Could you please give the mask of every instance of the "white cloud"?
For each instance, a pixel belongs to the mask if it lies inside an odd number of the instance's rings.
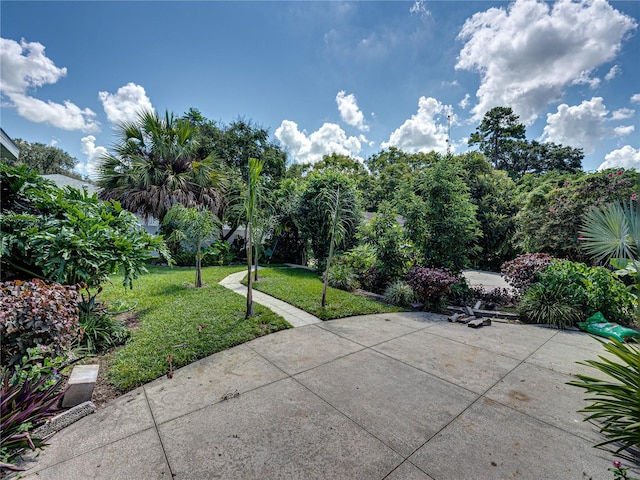
[[[605,76],[604,78],[606,81],[610,81],[620,74],[622,71],[619,65],[614,65]]]
[[[584,100],[580,105],[570,106],[566,104],[559,105],[556,113],[547,113],[547,124],[544,128],[542,137],[544,141],[559,143],[575,147],[582,147],[587,154],[592,153],[601,140],[606,137],[627,135],[633,130],[633,126],[621,126],[611,129],[605,123],[616,118],[610,117],[601,97],[594,97],[590,100]]]
[[[362,131],[368,131],[369,127],[364,122],[364,116],[358,107],[356,99],[353,94],[346,95],[346,91],[342,90],[337,93],[336,100],[341,118],[347,124],[355,127]]]
[[[67,68],[58,68],[45,54],[45,47],[37,42],[26,42],[23,38],[20,43],[13,40],[0,38],[0,92],[2,96],[6,96],[10,101],[2,101],[3,106],[16,108],[19,114],[28,120],[39,123],[48,123],[58,128],[68,130],[97,131],[100,127],[94,118],[96,114],[88,108],[82,109],[68,100],[61,104],[50,101],[43,101],[27,94],[28,90],[55,83],[67,74]]]
[[[45,102],[36,98],[16,93],[12,93],[10,97],[12,101],[12,105],[16,108],[20,116],[37,123],[48,123],[52,126],[66,130],[78,130],[90,132],[99,130],[99,124],[92,118],[96,115],[91,109],[81,109],[76,105],[69,101],[65,101],[63,105],[51,101]]]
[[[300,163],[315,163],[321,160],[323,156],[333,153],[349,156],[358,160],[362,160],[357,154],[361,151],[362,147],[361,141],[356,137],[352,136],[348,137],[345,132],[339,125],[331,123],[325,123],[316,131],[307,136],[305,132],[299,131],[298,126],[294,121],[284,120],[274,133],[275,136],[285,148],[287,148],[291,156]]]
[[[410,13],[413,15],[417,15],[424,18],[429,16],[431,15],[430,11],[426,8],[424,0],[416,0],[412,6],[410,8]]]
[[[110,122],[117,124],[124,122],[130,122],[136,120],[138,113],[144,110],[152,111],[153,107],[151,101],[147,96],[144,87],[131,82],[123,86],[114,94],[104,91],[99,91],[99,97],[103,105],[104,110],[107,117]]]
[[[436,123],[437,117],[450,112],[450,107],[446,107],[440,102],[434,98],[422,96],[419,100],[417,113],[413,115],[391,134],[389,140],[381,144],[381,148],[397,147],[406,152],[426,152],[434,150],[441,152],[445,152],[447,148],[447,125]]]
[[[29,87],[40,87],[47,84],[54,84],[68,73],[66,68],[58,68],[45,54],[45,48],[42,44],[35,42],[26,42],[23,38],[20,43],[10,39],[0,38],[0,59],[2,67],[0,71],[1,85],[4,94],[17,93],[24,94]]]
[[[631,96],[630,101],[634,103],[640,103],[640,93],[639,93]]]
[[[611,118],[613,120],[622,120],[630,118],[634,116],[635,112],[635,110],[626,108],[622,108],[613,112]]]
[[[615,150],[609,153],[605,156],[605,160],[598,168],[599,171],[610,168],[617,168],[634,169],[640,173],[640,149],[635,149],[629,145],[625,145],[620,149]]]
[[[465,43],[458,56],[456,68],[479,72],[482,81],[476,94],[479,100],[478,104],[473,108],[474,120],[481,119],[485,112],[496,106],[510,106],[523,122],[530,125],[547,105],[562,98],[565,88],[576,83],[587,83],[594,87],[599,80],[591,77],[592,72],[599,66],[614,59],[619,51],[623,40],[629,32],[637,27],[637,23],[631,18],[614,9],[606,0],[559,0],[552,6],[539,0],[516,0],[506,8],[492,8],[475,14],[465,22],[457,38]]]
[[[81,139],[82,148],[81,146],[82,153],[86,155],[85,161],[81,161],[75,168],[83,175],[87,175],[93,179],[95,179],[97,175],[97,164],[102,156],[108,154],[108,152],[106,148],[102,146],[95,146],[96,137],[92,135],[89,135],[82,138]]]
[[[627,126],[623,126],[615,127],[613,130],[615,135],[618,136],[623,136],[628,135],[634,131],[635,127],[633,125],[629,125]]]
[[[464,98],[460,101],[458,105],[463,109],[465,109],[469,106],[470,102],[470,94],[466,93]]]

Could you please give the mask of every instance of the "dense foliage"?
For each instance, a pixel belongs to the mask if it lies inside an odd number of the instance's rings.
[[[458,271],[468,266],[471,260],[479,250],[477,242],[481,234],[476,216],[477,207],[472,203],[468,187],[460,177],[457,168],[444,160],[435,163],[433,167],[425,169],[417,179],[411,190],[405,190],[402,208],[405,219],[405,228],[408,235],[420,257],[420,263],[432,267],[443,267]]]
[[[589,260],[580,246],[581,236],[581,226],[586,215],[594,208],[618,201],[626,202],[635,194],[640,191],[640,172],[619,169],[587,174],[582,173],[574,175],[558,174],[554,173],[535,178],[525,178],[521,184],[521,188],[528,191],[523,193],[523,205],[517,216],[519,228],[517,239],[520,247],[526,252],[544,252],[560,258],[582,261]]]
[[[360,221],[360,207],[354,182],[346,176],[334,170],[328,170],[321,173],[313,172],[309,174],[297,199],[297,205],[295,215],[295,221],[302,237],[309,242],[314,256],[319,261],[324,262],[329,254],[331,226],[331,219],[327,214],[326,203],[324,199],[329,194],[339,189],[345,212],[344,218],[345,231],[343,237],[343,248],[347,249],[354,244],[357,227]]]
[[[96,196],[70,188],[60,189],[24,168],[15,169],[0,163],[0,183],[2,187],[3,201],[0,220],[2,244],[1,249],[1,279],[23,279],[40,278],[68,285],[84,282],[89,286],[96,286],[110,274],[123,270],[125,285],[131,285],[134,278],[145,271],[145,262],[151,258],[154,251],[166,254],[165,248],[161,238],[151,236],[143,230],[137,218],[117,203],[98,200]]]
[[[557,298],[579,309],[582,320],[600,311],[608,321],[624,324],[628,324],[633,318],[634,297],[626,288],[625,285],[616,278],[610,270],[602,267],[590,267],[582,263],[569,261],[554,261],[539,276],[537,288],[557,293]]]
[[[27,283],[19,280],[0,284],[0,336],[2,340],[0,362],[4,367],[18,364],[30,348],[41,347],[55,355],[62,355],[82,333],[79,324],[79,316],[78,303],[80,298],[76,287],[50,283],[35,279]]]

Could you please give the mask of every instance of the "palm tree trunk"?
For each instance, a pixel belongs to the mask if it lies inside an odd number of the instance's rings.
[[[247,225],[247,231],[246,236],[248,243],[247,254],[248,276],[247,304],[246,307],[246,319],[252,317],[254,312],[253,306],[252,293],[252,287],[253,281],[251,269],[252,267],[252,253],[251,230],[251,222],[249,221]]]
[[[197,288],[201,288],[202,286],[202,282],[201,261],[201,246],[199,243],[197,247],[196,260],[196,276],[195,287]]]

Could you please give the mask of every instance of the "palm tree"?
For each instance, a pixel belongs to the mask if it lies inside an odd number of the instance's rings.
[[[187,208],[180,204],[176,204],[167,213],[165,217],[165,222],[174,222],[175,228],[171,236],[178,241],[186,241],[194,243],[196,247],[196,274],[195,287],[202,288],[202,272],[201,268],[202,258],[202,246],[203,242],[210,240],[219,234],[221,226],[219,220],[214,213],[201,207],[191,207]]]
[[[636,296],[636,318],[640,321],[640,210],[634,195],[628,204],[614,203],[593,210],[586,215],[581,232],[583,249],[597,261],[603,261],[608,260],[611,265],[618,269],[617,274],[633,276],[635,280],[634,292]]]
[[[174,118],[173,114],[166,112],[164,118],[152,111],[141,111],[134,122],[123,122],[116,128],[119,139],[112,149],[114,154],[104,155],[98,168],[99,174],[98,184],[102,189],[99,197],[106,200],[118,200],[124,208],[147,217],[155,217],[161,220],[173,205],[180,204],[186,207],[203,206],[217,213],[221,205],[222,193],[227,181],[216,167],[216,161],[212,156],[202,159],[197,158],[196,128],[186,120]]]
[[[353,213],[345,199],[344,195],[340,195],[340,186],[338,185],[335,191],[328,191],[323,196],[323,202],[327,209],[330,218],[329,239],[329,251],[323,281],[323,285],[321,306],[325,308],[329,271],[335,247],[340,245],[344,239],[347,233],[347,228],[350,224],[353,217]]]
[[[247,189],[247,196],[245,200],[246,227],[247,251],[248,283],[246,317],[247,319],[253,316],[254,311],[253,308],[252,293],[253,279],[251,274],[252,264],[252,227],[258,210],[259,194],[258,196],[260,175],[263,168],[263,161],[253,158],[249,158],[249,165]]]

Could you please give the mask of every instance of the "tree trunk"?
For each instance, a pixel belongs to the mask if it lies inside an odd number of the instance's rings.
[[[330,242],[330,248],[327,260],[327,263],[324,275],[322,297],[321,306],[325,308],[326,302],[326,295],[328,283],[328,277],[330,265],[333,253],[334,247],[334,239],[335,231],[333,231]]]
[[[255,253],[254,264],[255,268],[254,273],[254,280],[258,282],[258,269],[259,249],[258,244],[256,241],[255,246]]]
[[[196,255],[196,276],[195,287],[197,288],[201,288],[202,286],[202,282],[201,261],[201,246],[202,245],[198,244]]]
[[[247,253],[248,277],[247,303],[246,308],[246,314],[245,318],[247,319],[252,317],[254,313],[252,297],[252,287],[253,281],[251,269],[252,267],[252,253],[251,230],[251,222],[248,222],[246,233],[246,238],[248,242]]]

